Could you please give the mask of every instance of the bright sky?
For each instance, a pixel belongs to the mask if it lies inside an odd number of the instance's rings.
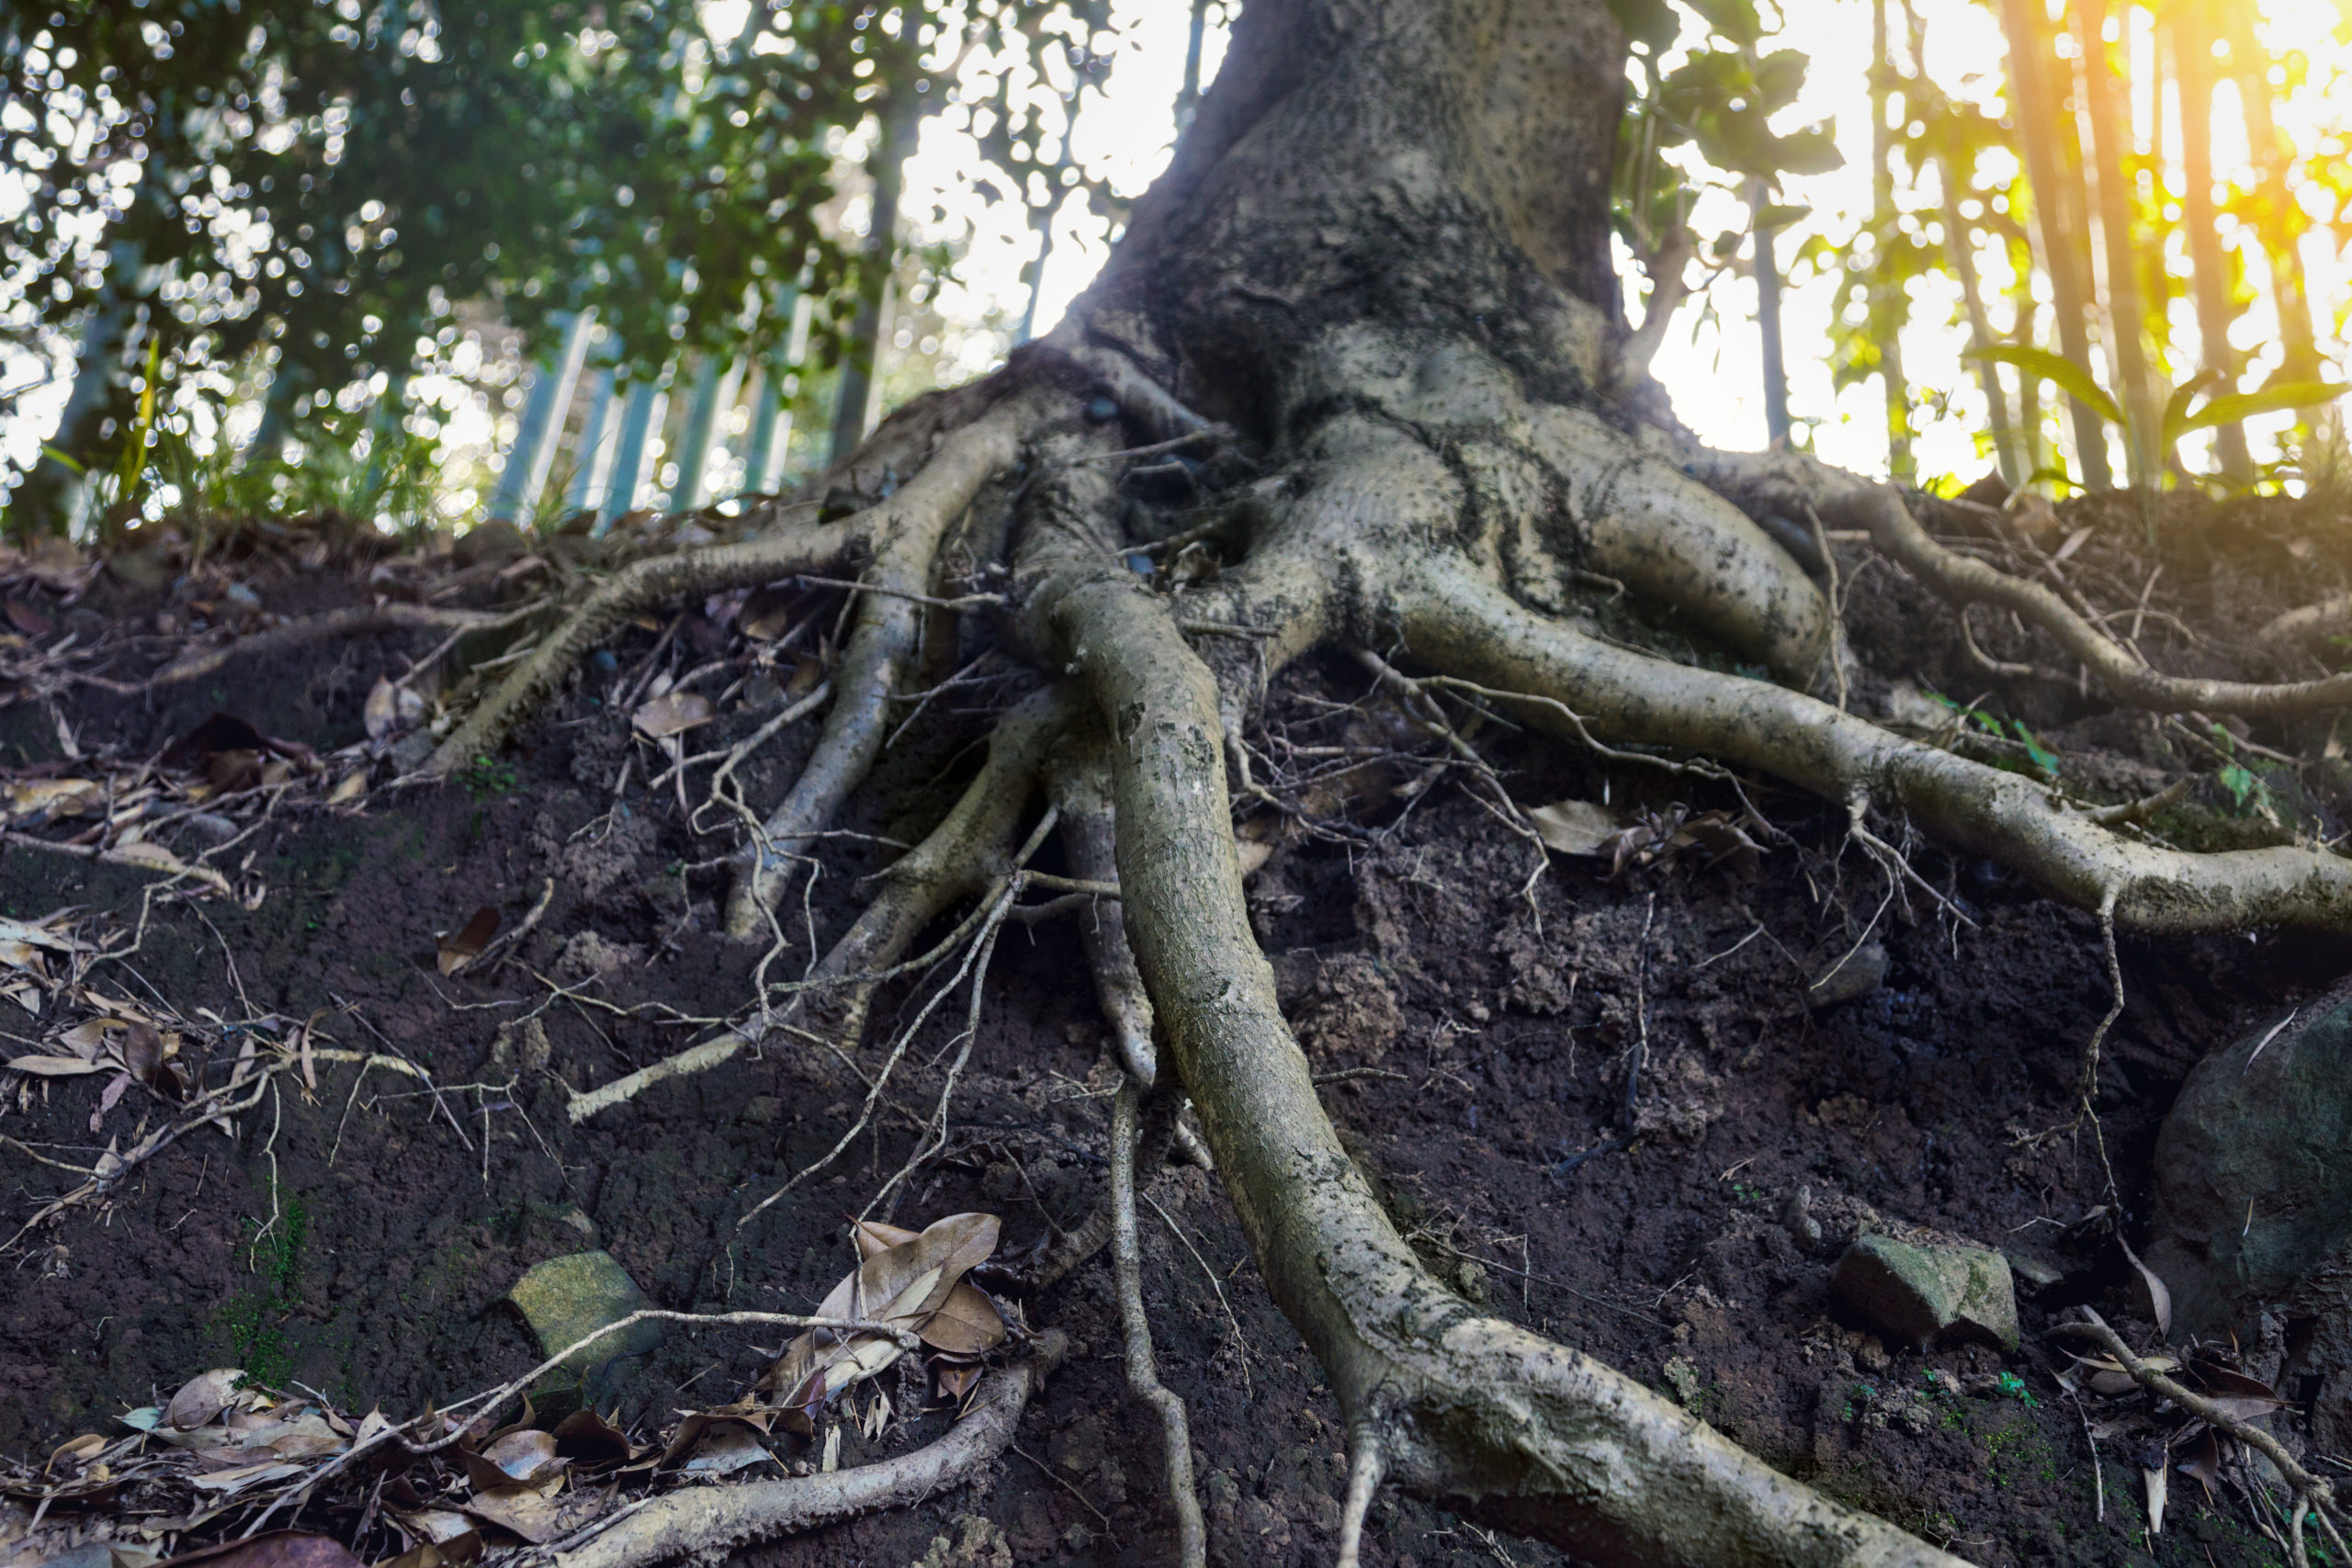
[[[930,118],[908,171],[906,210],[918,241],[969,239],[956,278],[934,306],[948,326],[939,374],[957,379],[1000,364],[1028,297],[1019,270],[1036,252],[1024,210],[1016,201],[982,202],[967,182],[982,166],[960,108]],[[1128,197],[1140,193],[1164,164],[1173,139],[1173,105],[1182,74],[1189,6],[1171,0],[1113,0],[1114,64],[1101,93],[1089,93],[1074,136],[1077,160]],[[1785,258],[1809,232],[1849,233],[1869,209],[1869,109],[1859,90],[1868,66],[1869,0],[1789,0],[1788,37],[1813,55],[1804,96],[1780,118],[1780,130],[1830,118],[1848,164],[1832,174],[1787,181],[1785,198],[1812,206],[1815,215],[1781,235]],[[1704,438],[1723,447],[1759,447],[1765,440],[1753,282],[1724,273],[1682,308],[1654,365],[1682,418]],[[1880,390],[1874,381],[1833,394],[1825,347],[1835,279],[1800,275],[1783,295],[1792,412],[1813,426],[1815,448],[1829,460],[1861,472],[1883,472],[1887,462]],[[1937,277],[1914,285],[1914,331],[1905,336],[1906,368],[1917,392],[1949,395],[1945,414],[1920,413],[1919,471],[1973,477],[1992,466],[1978,446],[1985,425],[1983,399],[1959,355],[1966,345],[1956,286]],[[2310,82],[2278,102],[2275,113],[2291,134],[2352,124],[2352,84],[2335,80],[2352,54],[2333,34],[2343,20],[2331,0],[2260,0],[2264,30],[2274,51],[2300,48],[2311,56]],[[1951,0],[1923,0],[1930,61],[1946,92],[1984,100],[1998,94],[2004,55],[1997,28],[1985,8]],[[1035,328],[1046,332],[1092,276],[1106,254],[1101,221],[1075,197],[1060,213]],[[2312,235],[2305,253],[2324,354],[2340,366],[2343,325],[2352,278],[2323,232]],[[452,445],[482,451],[492,440],[492,414],[454,377],[419,377],[412,395],[446,403]],[[2244,244],[2253,300],[2233,335],[2255,358],[2251,387],[2278,358],[2260,253]],[[63,388],[0,434],[11,460],[28,461],[63,399]],[[1709,192],[1692,215],[1699,234],[1743,226],[1744,209],[1727,192]],[[2007,324],[2007,258],[1988,250],[1978,258],[1996,331]],[[2226,112],[2217,117],[2216,162],[2225,175],[2245,163],[2245,146]],[[1203,74],[1213,77],[1225,43],[1221,29],[1211,28]],[[2176,351],[2196,340],[2185,301],[2176,325]],[[2136,57],[2147,60],[2146,14],[2134,11]],[[2136,116],[2143,133],[2154,115],[2143,91]],[[1933,205],[1932,191],[1902,197],[1909,206]],[[447,365],[458,378],[475,366]]]

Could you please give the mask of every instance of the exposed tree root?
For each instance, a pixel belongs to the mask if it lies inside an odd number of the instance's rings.
[[[2253,716],[2285,716],[2352,704],[2352,674],[2273,684],[2167,675],[2153,670],[2051,589],[1948,549],[1926,532],[1893,488],[1870,484],[1797,454],[1706,454],[1699,466],[1705,475],[1752,504],[1802,512],[1810,505],[1833,521],[1866,529],[1877,547],[1957,605],[1980,601],[2007,608],[2047,633],[2096,676],[2118,702],[2162,713],[2223,712]],[[2279,647],[2298,639],[2305,626],[2322,627],[2332,611],[2324,604],[2282,617],[2260,633],[2261,640]]]
[[[1462,567],[1430,563],[1399,581],[1394,608],[1413,653],[1437,668],[1561,705],[1528,705],[1530,718],[1573,736],[1588,726],[1592,734],[1693,752],[1774,774],[1835,801],[1860,788],[1881,804],[1900,807],[1951,845],[2002,861],[2058,897],[2094,910],[2112,893],[2119,923],[2140,931],[2183,933],[2275,925],[2352,931],[2352,861],[2294,847],[2197,854],[2141,843],[2115,834],[2029,780],[1901,737],[1806,695],[1765,682],[1686,666],[1609,645],[1525,609]]]
[[[1125,1344],[1125,1369],[1131,1393],[1156,1411],[1161,1421],[1166,1480],[1178,1524],[1178,1562],[1182,1568],[1206,1568],[1206,1537],[1195,1488],[1188,1423],[1183,1400],[1159,1382],[1141,1288],[1141,1256],[1136,1212],[1136,1153],[1139,1138],[1137,1089],[1131,1081],[1121,1088],[1114,1105],[1110,1150],[1114,1272]]]
[[[1208,1142],[1272,1294],[1330,1375],[1351,1430],[1377,1442],[1390,1476],[1601,1561],[1728,1564],[1949,1564],[1957,1561],[1771,1471],[1638,1384],[1582,1356],[1474,1310],[1430,1277],[1392,1226],[1321,1111],[1306,1061],[1277,1008],[1271,972],[1250,934],[1220,778],[1222,751],[1216,686],[1167,614],[1118,570],[1067,562],[1031,606],[1097,699],[1112,733],[1123,906],[1159,1021],[1160,1038],[1200,1108]]]
[[[741,544],[699,548],[638,561],[614,574],[446,738],[420,771],[427,776],[444,777],[495,748],[531,705],[550,693],[581,660],[625,621],[647,607],[687,602],[709,593],[800,573],[832,570],[865,553],[893,564],[909,540],[935,541],[989,478],[1012,465],[1037,409],[1031,399],[1018,395],[1007,397],[942,439],[913,477],[879,504],[834,524],[801,523]]]
[[[1072,875],[1082,879],[1116,882],[1116,838],[1108,758],[1097,722],[1081,727],[1050,764],[1047,782],[1059,814],[1065,861]],[[1149,1092],[1158,1079],[1151,1005],[1119,914],[1097,908],[1081,917],[1079,929],[1099,1001],[1125,1070],[1141,1091]]]
[[[455,634],[500,631],[524,623],[544,612],[544,604],[535,604],[503,612],[469,610],[401,603],[345,608],[288,622],[175,660],[147,678],[146,686],[158,687],[206,678],[239,658],[271,656],[315,642],[347,639],[401,630],[422,629]]]
[[[655,1498],[597,1526],[586,1538],[560,1542],[521,1559],[563,1568],[640,1568],[683,1557],[715,1559],[730,1551],[888,1507],[918,1504],[974,1476],[1011,1443],[1019,1416],[1032,1392],[1066,1351],[1061,1334],[1039,1335],[1025,1359],[986,1379],[971,1411],[942,1438],[913,1453],[869,1465],[799,1478],[687,1489]]]

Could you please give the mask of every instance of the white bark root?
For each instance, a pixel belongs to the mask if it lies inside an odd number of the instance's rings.
[[[913,1505],[970,1479],[1011,1443],[1019,1416],[1032,1392],[1064,1351],[1061,1335],[1041,1335],[1027,1359],[988,1376],[973,1409],[939,1439],[910,1454],[853,1469],[798,1478],[690,1488],[651,1499],[580,1542],[525,1556],[550,1568],[647,1568],[682,1557],[716,1554],[890,1507]]]

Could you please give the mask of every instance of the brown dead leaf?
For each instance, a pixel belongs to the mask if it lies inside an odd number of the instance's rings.
[[[878,1221],[860,1220],[854,1223],[853,1238],[862,1259],[872,1258],[891,1248],[915,1240],[922,1233]]]
[[[942,1393],[960,1406],[966,1403],[978,1384],[985,1369],[978,1363],[943,1362],[937,1367],[938,1383]]]
[[[1007,1333],[1001,1317],[989,1299],[967,1280],[959,1280],[944,1303],[919,1330],[922,1341],[937,1349],[956,1354],[977,1355],[993,1348],[1003,1341]]]
[[[332,787],[326,798],[331,805],[348,804],[364,796],[367,792],[367,772],[363,769],[355,769],[342,775]]]
[[[1570,799],[1527,810],[1526,815],[1548,849],[1577,857],[1606,854],[1626,824],[1610,809],[1590,802]]]
[[[2202,1357],[2193,1357],[2184,1370],[2182,1381],[2197,1392],[2205,1394],[2224,1414],[2239,1420],[2254,1420],[2285,1407],[2287,1402],[2267,1383]]]
[[[788,630],[793,619],[792,612],[801,595],[790,588],[769,586],[753,590],[746,598],[739,613],[738,626],[746,637],[756,641],[774,641]]]
[[[294,1478],[305,1472],[302,1466],[274,1459],[265,1462],[216,1471],[191,1477],[189,1483],[199,1490],[229,1495],[263,1482]]]
[[[2177,1468],[2198,1480],[2204,1486],[2209,1503],[2217,1502],[2217,1483],[2221,1478],[2221,1450],[2216,1432],[2209,1426],[2204,1427],[2176,1461]]]
[[[525,1429],[509,1432],[494,1439],[479,1453],[464,1454],[465,1468],[475,1487],[485,1490],[519,1483],[535,1484],[561,1471],[568,1462],[560,1457],[555,1434],[543,1430]]]
[[[813,656],[804,654],[797,659],[791,675],[786,683],[784,694],[787,701],[796,701],[812,692],[824,677],[824,666],[822,660]]]
[[[49,1467],[53,1469],[61,1463],[78,1466],[86,1462],[106,1448],[107,1439],[100,1434],[86,1433],[78,1436],[59,1446],[50,1457]]]
[[[553,1430],[559,1454],[571,1461],[576,1469],[597,1468],[628,1461],[636,1452],[624,1431],[610,1421],[592,1410],[581,1410],[560,1421]]]
[[[482,1490],[466,1501],[463,1511],[474,1517],[510,1531],[533,1544],[541,1544],[565,1532],[567,1510],[558,1497],[562,1477],[559,1474],[534,1484],[515,1483]]]
[[[914,1236],[871,1255],[825,1298],[815,1315],[899,1322],[919,1330],[941,1308],[968,1269],[994,1254],[1001,1225],[996,1215],[966,1213],[943,1218]],[[825,1404],[844,1390],[894,1364],[901,1352],[895,1340],[855,1335],[844,1341],[825,1331],[809,1331],[795,1339],[770,1375],[770,1386],[786,1393],[789,1421],[805,1434]],[[876,1240],[888,1240],[891,1231],[859,1232],[861,1249]]]
[[[74,778],[13,782],[5,786],[8,814],[12,818],[78,817],[86,814],[103,802],[104,789],[94,781]]]
[[[125,863],[175,874],[187,872],[189,867],[175,854],[161,845],[142,840],[119,846],[113,852],[114,858]]]
[[[660,739],[679,734],[709,721],[713,716],[712,705],[707,697],[695,693],[670,693],[640,705],[632,715],[632,723],[639,731],[651,739]]]
[[[363,722],[370,740],[380,743],[424,722],[429,706],[424,695],[407,686],[398,684],[381,676],[369,694],[363,709]]]
[[[242,1369],[212,1369],[191,1379],[175,1393],[164,1410],[165,1423],[180,1431],[187,1431],[210,1423],[229,1406],[244,1374]]]
[[[706,1430],[691,1454],[677,1467],[684,1473],[692,1475],[723,1475],[774,1458],[754,1428],[741,1421],[715,1422]]]
[[[43,1055],[28,1055],[9,1059],[5,1065],[9,1070],[42,1077],[58,1077],[112,1071],[111,1063],[85,1061],[80,1058]]]
[[[444,976],[453,976],[462,970],[485,950],[495,936],[501,923],[501,915],[494,906],[480,907],[458,931],[440,938],[437,946],[437,967]]]
[[[2169,1341],[2172,1318],[2172,1308],[2169,1292],[2164,1281],[2144,1263],[2119,1234],[2118,1240],[2127,1258],[2138,1272],[2144,1285],[2153,1320],[2157,1327],[2160,1338]]]
[[[54,621],[51,616],[28,601],[12,599],[6,603],[6,615],[10,625],[28,637],[47,637],[54,631]]]

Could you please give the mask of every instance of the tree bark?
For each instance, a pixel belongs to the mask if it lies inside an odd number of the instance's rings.
[[[2132,233],[2126,160],[2132,152],[2122,107],[2118,102],[2119,81],[2104,35],[2109,0],[2079,0],[2077,17],[2086,117],[2089,127],[2104,268],[2105,312],[2119,400],[2129,417],[2126,444],[2128,471],[2134,486],[2150,485],[2164,457],[2153,378],[2145,345],[2146,314]]]
[[[2304,225],[2288,179],[2291,151],[2275,124],[2270,103],[2272,89],[2267,74],[2268,56],[2253,31],[2250,14],[2232,6],[2217,6],[2230,50],[2230,71],[2236,83],[2250,150],[2258,171],[2260,201],[2255,228],[2268,263],[2283,355],[2278,379],[2317,379],[2321,367],[2305,273],[2298,244]]]
[[[2036,231],[2045,273],[2050,276],[2059,344],[2064,355],[2087,368],[2093,362],[2087,325],[2089,307],[2087,238],[2067,152],[2076,143],[2070,123],[2061,118],[2056,66],[2046,21],[2036,0],[2001,0],[2000,13],[2009,55],[2009,101],[2024,146]],[[2077,400],[2069,400],[2070,422],[2085,488],[2097,491],[2112,487],[2104,427],[2097,412]]]
[[[2214,32],[2210,0],[2193,0],[2175,12],[2167,29],[2180,100],[2185,191],[2184,217],[2190,254],[2203,369],[2222,377],[2216,390],[2235,391],[2239,365],[2228,339],[2231,284],[2218,231],[2211,151]],[[2252,480],[2252,465],[2243,424],[2233,421],[2215,427],[2214,435],[2221,471],[2229,480],[2242,484]]]
[[[1886,0],[1872,0],[1872,61],[1869,76],[1872,132],[1872,226],[1880,249],[1871,281],[1872,318],[1883,323],[1885,338],[1879,345],[1880,371],[1887,424],[1890,474],[1899,482],[1907,482],[1914,471],[1907,383],[1903,368],[1898,329],[1908,311],[1900,283],[1893,281],[1885,263],[1896,237],[1891,130],[1887,122],[1894,79]]]

